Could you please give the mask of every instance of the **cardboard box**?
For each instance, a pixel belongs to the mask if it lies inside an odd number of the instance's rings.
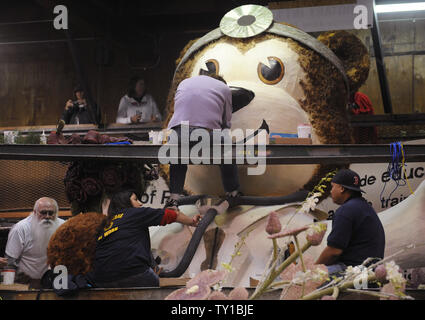
[[[312,139],[310,138],[285,138],[278,137],[274,138],[270,138],[270,144],[288,144],[307,145],[311,145],[312,143]]]

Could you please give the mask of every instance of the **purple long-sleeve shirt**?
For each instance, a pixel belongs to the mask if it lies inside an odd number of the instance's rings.
[[[185,79],[179,85],[175,94],[174,101],[174,113],[168,125],[169,130],[174,127],[180,125],[182,121],[188,121],[190,126],[196,126],[211,129],[231,128],[232,106],[232,96],[230,88],[224,83],[211,77],[202,75]]]

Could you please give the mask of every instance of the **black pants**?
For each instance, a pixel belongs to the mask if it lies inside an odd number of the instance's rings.
[[[114,281],[108,282],[99,282],[97,281],[94,283],[95,287],[102,288],[118,288],[141,287],[159,287],[159,278],[157,274],[155,274],[152,268],[148,268],[145,272]]]
[[[170,164],[170,192],[172,193],[179,194],[183,193],[187,169],[187,164]],[[222,181],[225,192],[231,192],[239,189],[239,183],[237,165],[235,164],[221,164],[220,167]],[[179,146],[181,144],[181,126],[177,126],[172,129],[177,133]],[[189,137],[193,130],[200,128],[198,128],[189,127]],[[194,142],[189,145],[189,150],[197,142]],[[212,134],[210,134],[211,141],[212,143]]]

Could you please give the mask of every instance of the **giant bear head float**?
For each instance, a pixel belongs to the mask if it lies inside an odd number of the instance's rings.
[[[232,129],[258,129],[264,118],[269,126],[271,132],[297,133],[297,126],[306,123],[312,125],[312,140],[314,144],[329,144],[352,143],[351,131],[347,115],[347,110],[350,94],[358,90],[367,78],[369,70],[369,56],[366,48],[357,37],[346,32],[327,32],[320,35],[317,39],[294,27],[273,22],[271,12],[265,7],[249,5],[234,9],[223,18],[221,28],[215,29],[196,41],[190,42],[182,51],[167,100],[168,121],[173,114],[174,94],[180,82],[184,79],[209,72],[223,76],[229,86],[243,88],[252,92],[256,95],[247,105],[240,109],[234,108],[232,120]],[[239,171],[241,191],[248,195],[284,195],[302,188],[311,190],[320,178],[338,166],[310,165],[269,165],[262,176],[247,175],[246,167],[240,166]],[[186,189],[197,194],[223,194],[217,166],[189,166],[189,173],[186,179]],[[240,14],[238,19],[233,18],[231,22],[226,24],[226,16],[245,11],[244,7],[250,7],[256,14]]]

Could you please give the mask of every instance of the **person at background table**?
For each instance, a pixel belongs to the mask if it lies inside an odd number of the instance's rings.
[[[151,122],[162,121],[162,117],[160,112],[154,99],[150,94],[146,93],[145,81],[142,77],[136,76],[131,78],[127,94],[121,98],[117,114],[116,122],[124,124],[133,124]]]
[[[28,217],[15,224],[9,233],[5,253],[8,267],[12,267],[17,269],[15,280],[18,283],[37,283],[48,269],[47,260],[47,249],[50,238],[57,229],[65,221],[57,217],[58,211],[58,205],[56,201],[51,198],[44,197],[36,200],[33,211]]]
[[[351,95],[349,113],[355,116],[360,115],[374,115],[374,109],[371,101],[367,95],[363,93],[357,91]],[[355,144],[378,144],[378,136],[377,129],[374,125],[370,127],[353,127],[353,136]]]
[[[92,120],[88,109],[88,105],[83,88],[78,84],[74,89],[74,93],[76,100],[69,99],[66,103],[65,110],[62,115],[61,119],[63,119],[66,124],[90,124],[94,123],[94,119]]]

